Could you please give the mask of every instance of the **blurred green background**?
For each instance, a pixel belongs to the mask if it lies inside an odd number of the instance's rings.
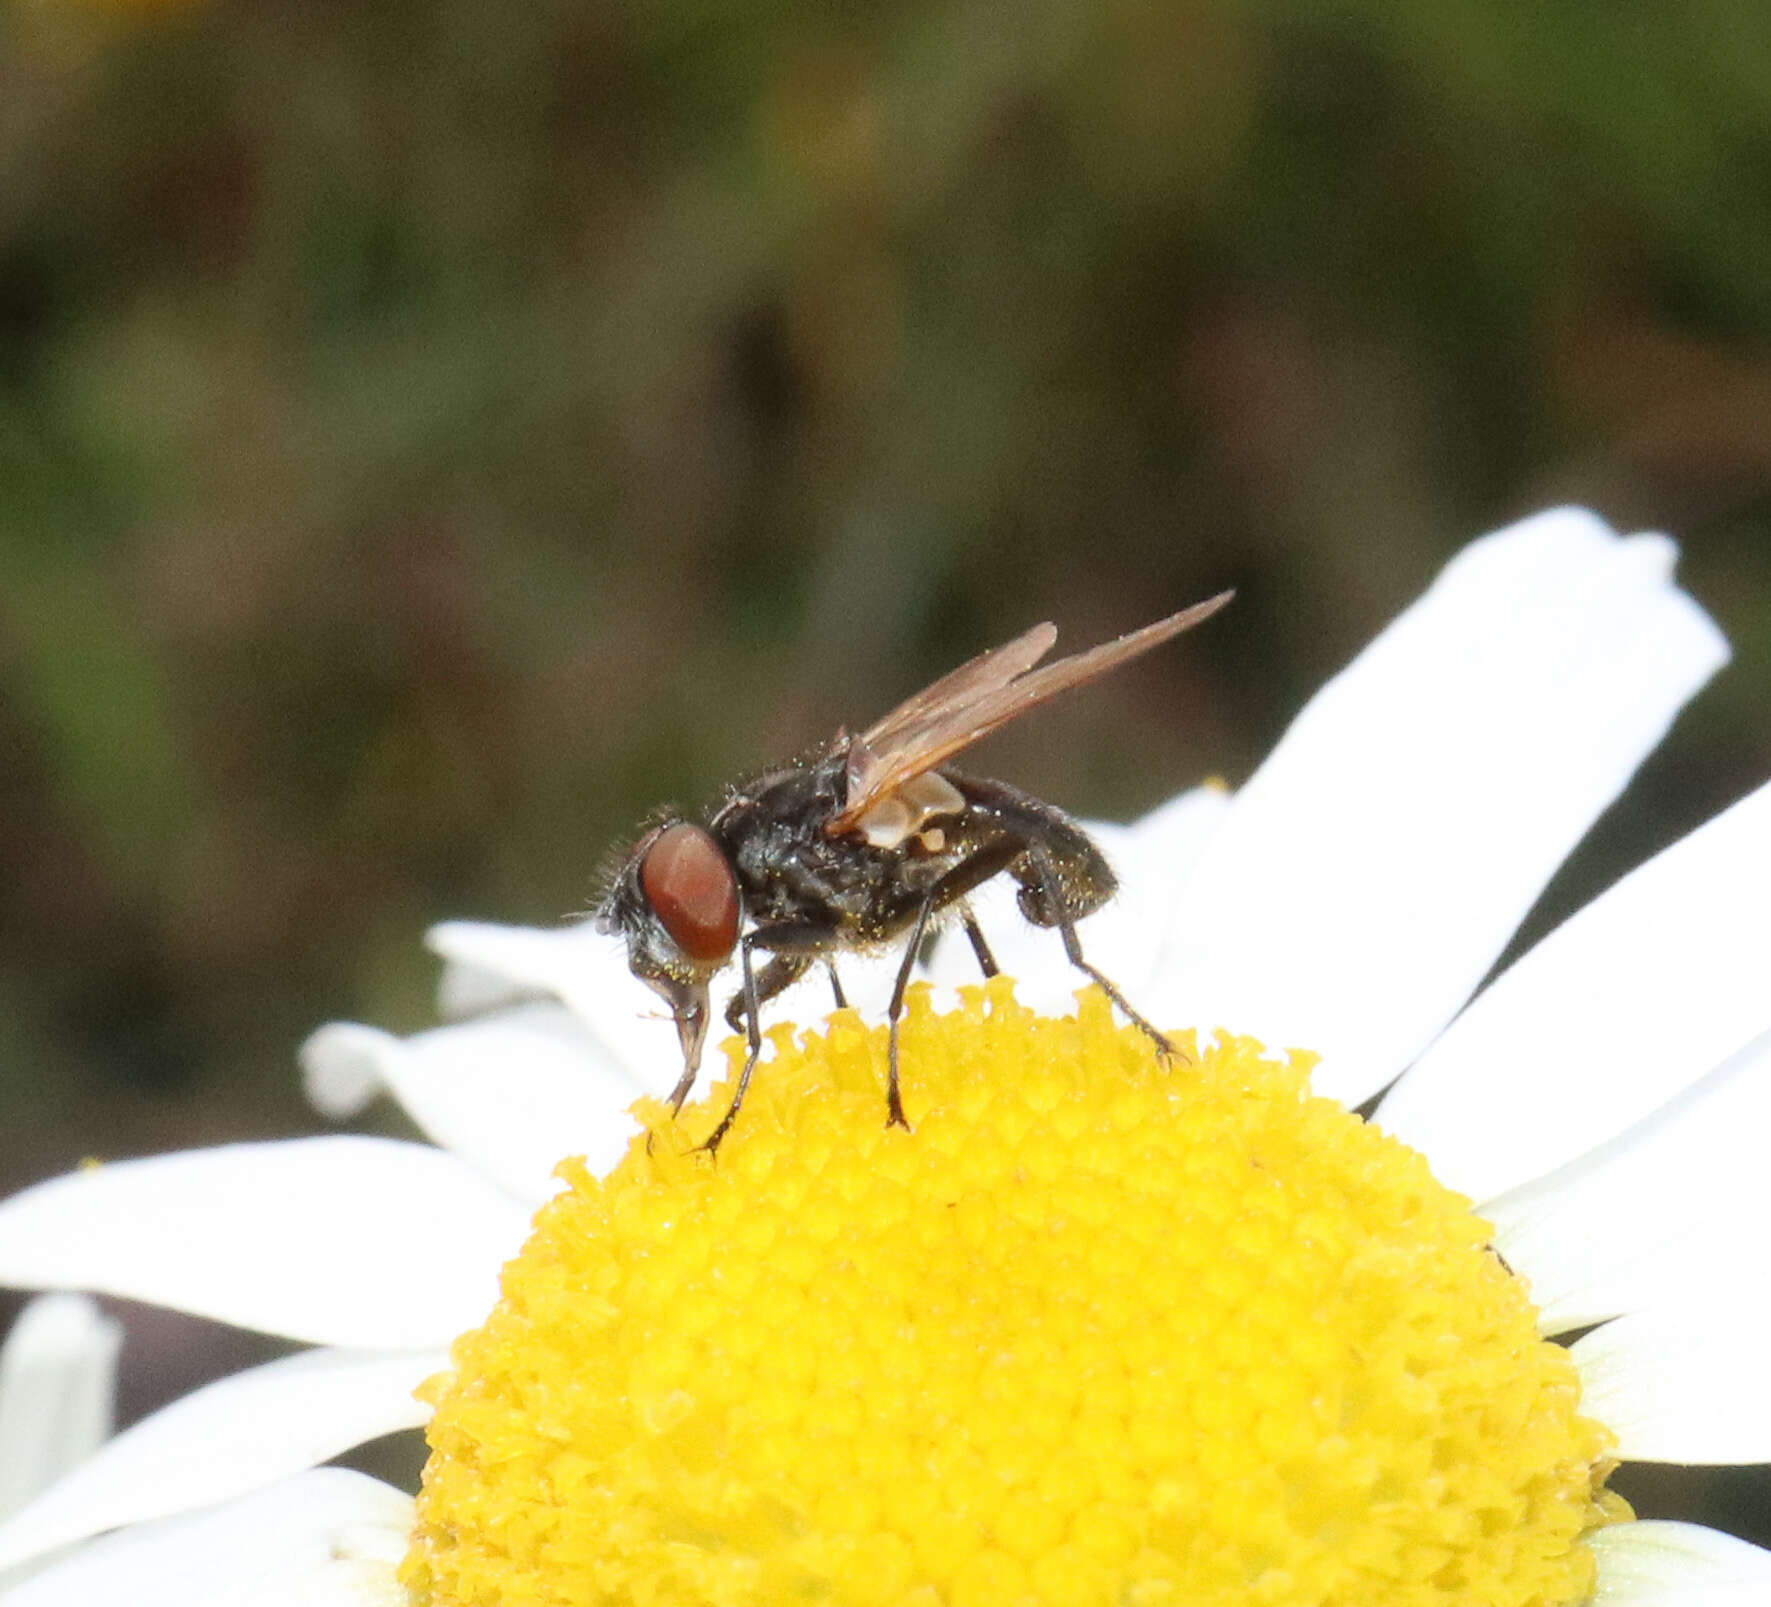
[[[423,927],[446,914],[547,922],[584,906],[602,850],[661,798],[696,805],[729,776],[867,717],[964,656],[1049,616],[1080,646],[1232,584],[1239,604],[1212,629],[996,742],[992,767],[1083,812],[1128,815],[1213,772],[1241,780],[1302,700],[1473,534],[1550,500],[1576,499],[1683,539],[1685,580],[1728,630],[1739,656],[1549,892],[1532,932],[1771,772],[1771,19],[1764,1],[1039,0],[869,5],[321,3],[11,0],[0,29],[0,1191],[101,1156],[310,1129],[291,1055],[306,1030],[340,1014],[411,1029],[431,1013]],[[1766,1484],[1748,1476],[1632,1474],[1629,1494],[1771,1540]],[[161,1368],[125,1402],[137,1411],[243,1341],[133,1314]]]

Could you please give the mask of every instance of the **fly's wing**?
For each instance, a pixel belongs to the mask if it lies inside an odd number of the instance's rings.
[[[1096,679],[1208,618],[1229,602],[1234,593],[1227,591],[1146,627],[1038,669],[1033,668],[1056,636],[1050,625],[1042,626],[966,664],[899,707],[850,744],[844,807],[825,828],[831,836],[851,831],[872,806],[907,782],[1064,690]]]
[[[973,658],[897,706],[868,729],[859,740],[877,755],[916,745],[917,733],[942,720],[951,709],[966,707],[1025,673],[1051,650],[1057,636],[1055,625],[1045,621],[1010,641]]]

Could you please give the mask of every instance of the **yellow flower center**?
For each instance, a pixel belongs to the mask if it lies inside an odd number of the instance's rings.
[[[1538,1338],[1527,1291],[1488,1247],[1489,1228],[1412,1151],[1307,1089],[1308,1058],[1277,1064],[1244,1038],[1167,1067],[1090,992],[1076,1020],[1033,1016],[1000,978],[942,1017],[915,996],[902,1033],[908,1132],[883,1125],[884,1032],[843,1011],[819,1035],[783,1028],[716,1163],[691,1149],[724,1109],[724,1088],[673,1125],[655,1103],[641,1109],[654,1128],[604,1180],[569,1162],[486,1327],[457,1341],[453,1371],[426,1386],[436,1408],[416,1534],[401,1577],[423,1607],[828,1603],[891,1607],[1409,1607],[1579,1604],[1591,1594],[1595,1567],[1582,1536],[1629,1512],[1602,1488],[1611,1436],[1578,1412],[1580,1383],[1565,1351]]]

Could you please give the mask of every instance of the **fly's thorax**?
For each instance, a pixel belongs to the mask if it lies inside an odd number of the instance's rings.
[[[883,943],[907,929],[932,891],[975,850],[978,834],[970,829],[960,796],[943,782],[943,796],[957,799],[960,815],[936,818],[918,805],[913,829],[885,846],[856,831],[832,834],[828,828],[842,806],[843,772],[839,753],[798,769],[773,773],[738,787],[708,824],[734,865],[748,919],[761,928],[792,926],[805,938],[820,930],[833,945]],[[980,823],[991,837],[997,833],[988,821]]]

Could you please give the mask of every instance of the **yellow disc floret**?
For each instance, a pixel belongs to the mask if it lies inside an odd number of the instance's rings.
[[[436,1409],[417,1531],[401,1577],[422,1607],[689,1607],[817,1603],[896,1607],[1549,1607],[1585,1601],[1595,1572],[1582,1536],[1628,1510],[1603,1491],[1610,1435],[1579,1414],[1579,1380],[1565,1351],[1538,1338],[1527,1291],[1487,1246],[1488,1228],[1410,1150],[1308,1090],[1305,1058],[1278,1065],[1245,1038],[1166,1065],[1091,992],[1075,1020],[1033,1016],[998,979],[944,1017],[913,996],[901,1044],[910,1132],[883,1125],[884,1031],[841,1011],[820,1035],[782,1029],[716,1162],[693,1149],[724,1109],[724,1089],[673,1124],[656,1104],[641,1107],[652,1129],[603,1180],[569,1162],[487,1325],[456,1343],[453,1372],[427,1385]]]

